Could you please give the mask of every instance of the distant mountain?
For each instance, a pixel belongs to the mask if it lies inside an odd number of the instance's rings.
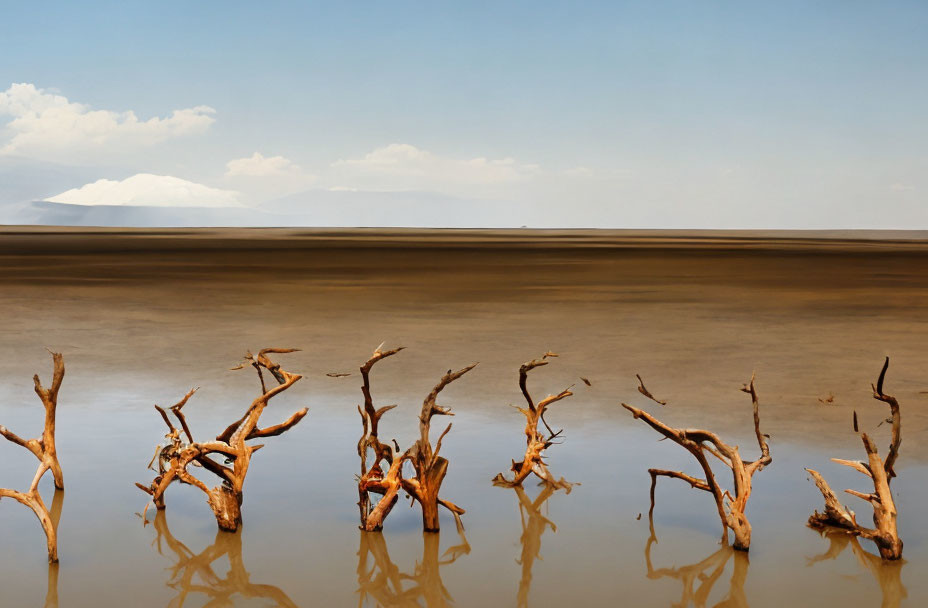
[[[51,196],[84,183],[96,175],[96,169],[66,166],[0,155],[0,223],[11,223],[13,215],[17,214],[31,201]]]
[[[258,210],[238,207],[229,208],[131,206],[82,205],[36,201],[22,208],[14,218],[16,224],[43,225],[125,227],[232,227],[255,226],[265,227],[290,225],[286,218]]]

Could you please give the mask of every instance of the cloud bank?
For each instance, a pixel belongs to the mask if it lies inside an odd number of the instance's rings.
[[[140,173],[121,181],[101,179],[78,188],[72,189],[46,199],[51,202],[87,206],[107,205],[112,206],[196,207],[218,208],[229,207],[241,207],[237,192],[214,188],[175,177]]]
[[[227,164],[226,177],[242,176],[249,177],[261,177],[288,176],[301,173],[299,166],[283,156],[266,157],[256,151],[251,157],[231,160]]]
[[[358,187],[385,190],[409,190],[464,191],[523,182],[541,173],[538,165],[521,163],[512,158],[490,159],[483,157],[460,159],[440,156],[408,144],[396,143],[375,149],[358,159],[345,159],[334,162],[331,166],[340,182],[334,186]]]
[[[168,116],[141,120],[131,111],[94,110],[83,104],[69,101],[66,97],[37,88],[34,84],[22,83],[11,85],[6,91],[0,92],[0,117],[7,116],[12,118],[0,130],[0,154],[17,155],[52,161],[75,161],[79,155],[118,151],[153,145],[174,138],[204,132],[214,121],[214,108],[204,106],[175,110]]]

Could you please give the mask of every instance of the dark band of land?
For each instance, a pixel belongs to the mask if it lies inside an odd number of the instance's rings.
[[[856,251],[928,251],[928,231],[906,230],[649,230],[471,229],[291,228],[108,228],[22,226],[0,226],[0,253],[25,253],[104,252],[138,250],[231,249],[242,247],[253,249],[309,249],[343,247],[356,248],[453,248],[470,247],[507,248],[718,249]]]

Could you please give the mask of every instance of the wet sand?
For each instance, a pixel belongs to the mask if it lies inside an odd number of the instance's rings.
[[[422,604],[441,605],[441,584],[457,606],[597,604],[667,606],[711,581],[708,606],[727,598],[754,606],[873,605],[906,591],[902,605],[920,606],[928,597],[928,586],[916,574],[928,564],[924,518],[928,516],[928,374],[928,244],[923,233],[686,233],[587,231],[166,230],[146,231],[4,228],[0,230],[0,348],[0,422],[22,435],[38,434],[42,409],[31,388],[31,374],[51,371],[45,347],[63,352],[68,368],[59,408],[59,449],[66,478],[57,587],[61,606],[167,605],[190,582],[189,606],[204,605],[210,593],[256,592],[241,580],[276,587],[287,599],[263,587],[271,605],[357,605],[360,589],[367,605],[390,604],[417,593]],[[187,407],[195,435],[208,438],[238,416],[255,393],[256,380],[245,372],[228,372],[245,350],[274,345],[303,348],[285,361],[306,377],[265,414],[271,423],[308,404],[310,416],[256,455],[246,488],[241,538],[216,537],[214,520],[199,491],[188,487],[171,488],[165,520],[143,527],[136,514],[146,502],[132,482],[149,480],[145,467],[164,431],[151,403],[171,404],[193,386],[203,387]],[[442,493],[466,508],[466,546],[448,518],[439,539],[423,538],[417,513],[400,503],[382,535],[361,535],[355,521],[359,386],[358,367],[381,341],[408,349],[374,369],[373,388],[377,404],[399,403],[383,420],[384,435],[411,443],[421,400],[446,369],[480,361],[478,368],[450,388],[443,403],[457,413],[442,450],[452,462]],[[907,563],[899,567],[873,567],[869,545],[822,538],[803,524],[822,499],[802,469],[816,467],[838,488],[866,488],[860,475],[828,462],[829,457],[861,458],[862,449],[851,428],[852,410],[887,445],[884,405],[870,398],[870,388],[886,355],[892,356],[886,387],[903,403],[903,442],[896,488]],[[662,441],[618,405],[623,400],[646,408],[673,425],[710,427],[753,454],[750,402],[738,389],[756,370],[764,432],[770,433],[774,464],[757,475],[748,514],[755,529],[750,562],[719,548],[717,519],[711,499],[669,479],[658,487],[654,544],[648,528],[648,465],[697,471],[681,448]],[[522,417],[507,405],[519,403],[518,366],[548,349],[562,355],[530,378],[534,392],[547,395],[574,383],[575,396],[555,406],[548,421],[565,429],[566,442],[550,450],[551,469],[582,486],[531,508],[539,489],[529,486],[525,497],[489,484],[523,449]],[[6,499],[0,506],[0,582],[9,605],[40,605],[48,583],[41,530],[29,511]],[[32,455],[9,443],[0,446],[0,486],[27,486],[34,470]],[[636,372],[667,407],[647,402],[636,392]],[[347,378],[326,378],[326,372],[353,372]],[[846,501],[866,518],[865,505]],[[832,549],[835,559],[811,559]]]

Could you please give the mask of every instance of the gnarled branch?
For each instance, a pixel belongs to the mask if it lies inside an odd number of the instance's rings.
[[[42,435],[38,438],[26,440],[0,425],[0,434],[9,441],[30,451],[40,462],[29,489],[25,492],[0,487],[0,498],[11,498],[30,508],[38,518],[46,535],[49,562],[53,564],[58,561],[57,544],[57,518],[46,508],[39,491],[39,484],[46,472],[51,471],[53,476],[55,488],[60,491],[64,486],[62,470],[58,459],[55,439],[57,406],[59,391],[65,375],[65,368],[62,355],[51,351],[53,363],[53,378],[50,387],[45,388],[36,374],[33,378],[35,391],[45,407],[45,417]]]
[[[403,479],[403,489],[415,500],[419,502],[423,517],[423,527],[426,532],[438,532],[440,527],[438,513],[438,505],[444,506],[455,516],[456,522],[460,525],[460,515],[464,513],[463,509],[439,497],[440,488],[447,471],[448,461],[439,455],[437,450],[433,448],[429,438],[431,418],[435,415],[453,415],[448,408],[438,405],[436,401],[438,396],[447,386],[473,369],[478,364],[474,363],[457,371],[448,370],[425,398],[419,418],[420,437],[411,449],[410,460],[416,476],[411,479]]]
[[[751,526],[744,512],[751,493],[753,475],[772,462],[766,437],[760,430],[759,403],[753,377],[741,390],[750,395],[752,400],[754,429],[761,455],[758,459],[752,462],[743,461],[737,446],[729,445],[713,432],[700,429],[678,429],[669,426],[639,408],[623,403],[623,407],[630,411],[635,419],[641,419],[657,432],[689,451],[698,462],[704,473],[704,480],[681,472],[658,469],[649,469],[651,480],[651,505],[649,513],[653,513],[656,482],[659,475],[684,480],[694,488],[712,493],[723,528],[723,538],[727,541],[729,528],[735,536],[734,549],[746,551],[750,548]],[[733,478],[734,494],[721,488],[705,454],[712,454],[730,469]]]
[[[286,371],[268,357],[269,354],[294,352],[298,349],[270,348],[259,351],[258,355],[246,354],[245,362],[233,370],[250,364],[257,370],[263,392],[254,400],[242,416],[226,428],[214,441],[196,442],[182,410],[197,389],[192,389],[179,402],[167,409],[155,406],[170,431],[166,436],[169,442],[156,456],[159,463],[158,474],[148,486],[135,484],[150,496],[158,510],[165,509],[164,492],[175,481],[196,487],[204,492],[221,530],[236,531],[241,523],[241,505],[243,501],[243,487],[252,455],[264,445],[247,445],[248,440],[279,435],[291,429],[304,418],[308,410],[304,408],[293,414],[284,422],[264,428],[257,427],[261,416],[272,398],[293,386],[302,376]],[[210,488],[187,470],[190,465],[200,466],[221,479],[220,485]],[[268,389],[264,382],[262,369],[269,372],[279,384]],[[184,434],[171,421],[168,410],[175,416]],[[220,464],[214,457],[220,458],[225,464]]]
[[[569,387],[555,395],[550,395],[536,404],[527,387],[527,376],[531,370],[549,363],[544,357],[521,364],[519,372],[519,386],[529,408],[517,408],[526,417],[526,449],[522,462],[512,461],[511,470],[514,474],[512,479],[507,479],[503,473],[497,474],[492,480],[494,485],[501,487],[521,487],[524,480],[533,473],[545,484],[556,489],[563,488],[569,493],[573,485],[562,478],[557,480],[550,472],[544,460],[545,450],[555,443],[555,439],[561,435],[562,430],[554,431],[547,423],[544,416],[549,406],[573,395]],[[539,422],[543,425],[547,433],[539,429]]]
[[[841,505],[832,489],[818,472],[807,469],[824,498],[825,504],[824,512],[815,511],[808,521],[809,526],[818,529],[832,527],[844,529],[851,533],[873,541],[877,546],[882,558],[888,560],[898,560],[902,557],[903,541],[898,537],[896,507],[890,485],[895,476],[894,465],[898,455],[901,442],[901,417],[899,403],[895,397],[884,393],[883,387],[890,359],[886,357],[876,384],[873,388],[873,398],[889,405],[892,417],[891,443],[885,461],[880,458],[876,446],[866,432],[860,434],[868,459],[867,463],[840,459],[831,459],[839,464],[853,468],[871,479],[874,489],[872,493],[865,493],[850,489],[845,492],[868,502],[873,509],[874,529],[859,524],[853,511]]]

